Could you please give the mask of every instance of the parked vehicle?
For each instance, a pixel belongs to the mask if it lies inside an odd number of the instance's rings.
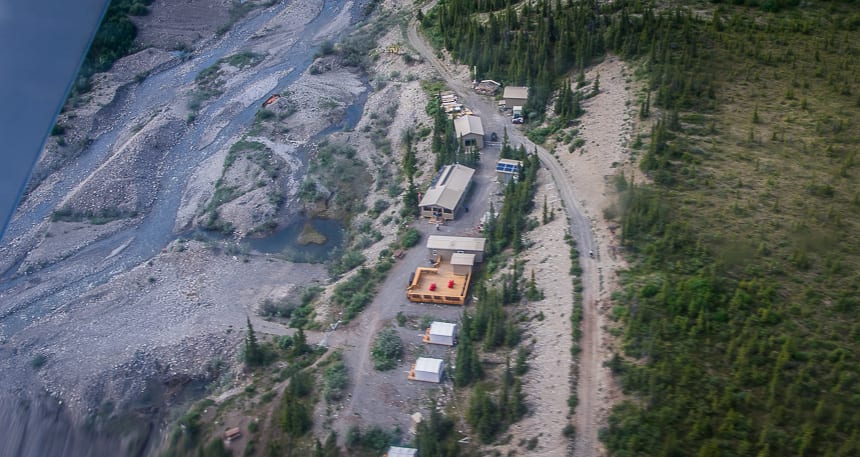
[[[515,124],[522,124],[524,120],[523,117],[523,111],[522,106],[514,106],[512,112],[512,123]]]

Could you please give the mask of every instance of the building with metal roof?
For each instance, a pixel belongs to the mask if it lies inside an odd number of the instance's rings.
[[[466,115],[454,119],[454,124],[456,136],[458,140],[462,140],[464,147],[482,149],[484,145],[484,131],[481,119],[473,115]]]
[[[472,253],[466,253],[456,252],[451,255],[450,263],[452,266],[454,274],[457,275],[465,276],[472,272],[475,264],[476,254]]]
[[[453,220],[462,204],[475,170],[461,165],[446,165],[437,175],[429,188],[422,198],[419,204],[422,217],[434,218],[442,220]]]
[[[442,260],[452,262],[454,254],[474,254],[473,262],[482,262],[486,239],[478,237],[466,237],[435,235],[429,235],[426,246],[430,252],[430,258],[441,257]],[[458,256],[458,263],[466,260]]]
[[[515,106],[524,106],[528,98],[528,87],[520,86],[508,86],[504,88],[503,97],[507,107],[511,108]]]

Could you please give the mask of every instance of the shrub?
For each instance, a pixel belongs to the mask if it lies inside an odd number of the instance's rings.
[[[335,49],[334,47],[334,43],[330,40],[325,40],[320,46],[319,55],[324,56],[329,55],[333,53]]]
[[[570,439],[574,437],[575,433],[575,429],[573,425],[569,423],[563,428],[562,432],[564,436]]]
[[[297,304],[290,303],[287,299],[276,301],[267,298],[260,304],[259,314],[264,317],[276,317],[289,318],[294,310],[297,308]]]
[[[415,246],[419,242],[420,238],[420,234],[415,228],[410,228],[402,235],[401,243],[404,248],[409,248]]]
[[[395,329],[388,328],[381,331],[375,341],[371,353],[374,363],[375,369],[382,371],[388,370],[396,368],[398,359],[403,355],[403,344]]]
[[[46,363],[48,358],[45,354],[37,354],[37,355],[33,357],[30,363],[32,368],[36,369],[37,370],[43,367]]]
[[[338,360],[326,369],[323,376],[324,385],[323,390],[324,396],[327,401],[336,401],[341,399],[343,394],[343,389],[348,385],[348,377],[347,368],[342,360]]]
[[[379,215],[383,212],[390,207],[390,202],[384,199],[379,199],[374,202],[372,212],[375,217]]]

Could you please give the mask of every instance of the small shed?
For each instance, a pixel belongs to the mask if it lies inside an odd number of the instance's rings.
[[[458,118],[454,119],[454,125],[457,139],[462,141],[464,147],[482,149],[484,145],[484,131],[480,117],[472,115],[466,115]]]
[[[228,443],[233,441],[241,437],[242,435],[240,430],[238,427],[234,427],[229,429],[224,432],[224,438]]]
[[[475,254],[474,262],[482,262],[486,242],[486,238],[476,237],[465,237],[438,235],[430,235],[426,243],[431,259],[439,256],[446,261],[450,261],[455,253],[469,254]]]
[[[520,86],[508,86],[504,88],[503,97],[507,107],[524,106],[528,98],[528,87]]]
[[[506,183],[513,179],[517,179],[519,172],[523,165],[521,161],[509,159],[500,159],[497,163],[496,167],[497,177],[499,181]]]
[[[388,451],[383,457],[417,457],[417,449],[393,446],[391,446]]]
[[[426,331],[423,341],[426,343],[453,346],[455,342],[456,330],[456,324],[444,322],[432,322],[431,326]]]
[[[451,255],[450,262],[453,268],[454,275],[465,276],[472,272],[475,262],[476,255],[474,253],[456,252]]]
[[[441,382],[443,371],[443,360],[439,359],[420,357],[417,360],[409,374],[409,379],[413,380],[437,383]]]

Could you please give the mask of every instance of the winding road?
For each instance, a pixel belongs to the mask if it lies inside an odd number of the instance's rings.
[[[536,152],[541,162],[550,173],[557,187],[568,214],[571,235],[577,240],[580,256],[580,262],[583,267],[582,282],[584,287],[581,299],[583,313],[579,376],[577,382],[578,405],[574,419],[575,432],[574,457],[592,457],[603,453],[598,437],[600,410],[600,390],[595,375],[602,367],[603,361],[599,355],[600,331],[596,305],[596,297],[599,285],[598,259],[589,258],[585,253],[596,250],[591,222],[585,216],[582,206],[577,200],[570,182],[566,178],[565,173],[558,161],[546,150],[530,141],[519,128],[508,128],[507,132],[511,142],[523,144],[527,150]],[[481,115],[486,132],[511,126],[507,116],[502,115],[492,101],[475,93],[466,81],[454,75],[445,64],[436,57],[435,51],[418,31],[416,21],[411,21],[407,32],[410,45],[437,70],[448,86],[458,94],[463,102]]]

